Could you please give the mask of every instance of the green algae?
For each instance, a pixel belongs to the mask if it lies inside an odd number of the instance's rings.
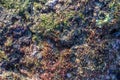
[[[106,24],[110,24],[114,18],[115,19],[118,20],[119,18],[119,16],[120,4],[119,0],[112,0],[108,5],[108,7],[109,11],[103,11],[105,12],[100,11],[99,14],[103,13],[105,16],[105,18],[103,19],[98,19],[97,18],[96,23],[99,28],[103,28],[101,27],[104,26]]]
[[[105,24],[109,22],[110,22],[111,18],[109,13],[105,13],[104,11],[105,17],[106,18],[102,19],[96,20],[96,23],[100,29],[104,24]]]

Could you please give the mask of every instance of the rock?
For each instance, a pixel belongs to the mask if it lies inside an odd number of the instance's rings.
[[[46,5],[52,8],[55,6],[58,0],[50,0],[44,5]]]
[[[120,36],[120,31],[118,31],[114,33],[113,36],[116,36],[114,37],[119,38]]]
[[[9,61],[13,63],[20,63],[18,62],[22,59],[20,58],[23,58],[24,54],[25,53],[23,53],[18,50],[15,51],[9,55],[8,56]]]
[[[14,15],[11,17],[11,20],[12,24],[13,24],[19,20],[20,20],[20,16]]]
[[[15,51],[7,56],[8,60],[7,61],[3,61],[3,62],[1,66],[3,69],[8,70],[13,70],[17,67],[14,65],[18,64],[23,57],[24,55],[24,53],[23,53],[18,50]]]
[[[21,37],[18,41],[20,42],[18,42],[20,46],[29,46],[32,40],[30,39],[32,38],[25,37]]]
[[[3,11],[3,7],[0,7],[0,12]]]
[[[75,62],[76,58],[75,54],[70,54],[70,61],[74,63]]]
[[[116,76],[115,75],[111,75],[111,79],[114,80],[116,80]]]
[[[69,79],[70,77],[71,79],[72,75],[71,73],[67,73],[66,75]]]
[[[25,31],[24,27],[18,26],[16,27],[10,28],[8,34],[9,35],[14,37],[12,38],[16,38],[17,39],[21,37],[21,35],[22,37]]]
[[[15,65],[13,63],[5,62],[1,65],[2,70],[3,69],[8,70],[14,70],[15,69]]]
[[[116,75],[117,80],[120,80],[120,73],[119,71]]]
[[[119,50],[120,48],[120,40],[115,40],[111,42],[111,45],[112,49],[117,50]]]
[[[74,44],[78,45],[79,43],[79,45],[84,43],[85,40],[87,36],[87,33],[85,31],[78,28],[79,29],[71,30],[64,30],[60,35],[60,40],[61,44],[65,45],[63,46],[67,45],[69,47],[76,45]]]

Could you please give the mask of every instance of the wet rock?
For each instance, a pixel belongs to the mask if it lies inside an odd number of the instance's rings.
[[[8,61],[3,61],[2,65],[1,66],[3,69],[8,70],[13,70],[17,67],[14,65],[18,64],[23,57],[24,55],[24,53],[23,53],[18,50],[16,50],[16,51],[12,53],[7,56],[8,57]]]
[[[20,37],[19,35],[18,43],[19,45],[24,46],[29,46],[32,40],[31,37],[32,39],[32,34],[29,30],[25,29],[27,30],[23,31],[23,34],[22,32]]]
[[[2,68],[6,70],[14,70],[15,69],[15,65],[13,63],[5,62],[4,62],[1,67]]]
[[[20,20],[20,17],[16,15],[13,15],[11,19],[12,24],[13,24],[19,20]]]
[[[31,38],[32,34],[27,28],[21,26],[18,26],[10,28],[8,32],[7,31],[7,36],[10,36],[14,38],[14,39],[18,39],[22,37]]]
[[[23,53],[18,50],[16,50],[16,51],[9,55],[8,58],[10,61],[11,62],[15,63],[19,63],[20,59],[23,58],[24,54],[25,53]]]
[[[14,36],[12,37],[17,39],[20,38],[23,34],[25,30],[23,27],[19,26],[19,27],[9,29],[8,36],[11,35],[9,36]]]
[[[117,80],[120,80],[120,73],[119,71],[116,75]]]

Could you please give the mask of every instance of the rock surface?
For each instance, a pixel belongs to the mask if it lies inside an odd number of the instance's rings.
[[[15,0],[17,1],[9,0],[1,0],[0,3],[0,80],[120,80],[120,18],[120,0],[62,0]]]

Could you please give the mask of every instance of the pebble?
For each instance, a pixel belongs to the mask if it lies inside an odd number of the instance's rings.
[[[67,77],[69,78],[73,76],[72,75],[71,73],[67,73]]]
[[[78,67],[78,71],[81,75],[83,73],[83,69],[80,67]]]
[[[50,6],[52,8],[55,6],[58,0],[50,0],[44,5]]]
[[[80,59],[76,59],[76,63],[80,63]]]

